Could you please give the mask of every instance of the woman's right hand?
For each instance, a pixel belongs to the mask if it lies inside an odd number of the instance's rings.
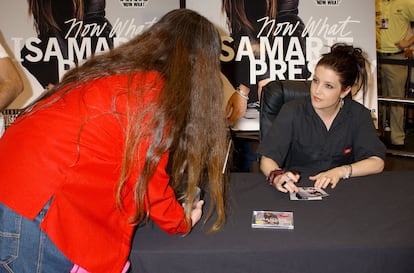
[[[298,192],[298,188],[295,184],[299,181],[300,175],[300,174],[295,173],[288,171],[286,171],[286,172],[275,177],[273,181],[273,186],[278,190],[285,193],[290,192]]]
[[[260,159],[260,168],[262,172],[266,175],[268,182],[278,190],[282,192],[298,192],[298,189],[296,185],[300,178],[300,174],[292,171],[287,170],[283,171],[276,162],[272,159],[263,155]],[[277,176],[271,175],[275,170],[281,172]],[[273,181],[269,181],[270,178]]]

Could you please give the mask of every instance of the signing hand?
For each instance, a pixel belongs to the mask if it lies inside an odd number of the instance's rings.
[[[275,177],[274,181],[273,179],[273,184],[275,188],[282,192],[286,193],[289,192],[298,192],[298,189],[295,183],[297,183],[298,182],[300,178],[300,174],[296,174],[292,172],[288,171],[284,173]]]

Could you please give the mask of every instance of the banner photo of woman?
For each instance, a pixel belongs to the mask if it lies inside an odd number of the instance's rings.
[[[56,84],[68,70],[83,62],[93,55],[102,53],[127,41],[149,28],[162,16],[172,10],[180,7],[180,0],[63,0],[59,1],[47,0],[33,0],[21,1],[5,0],[0,2],[0,8],[4,11],[0,19],[0,40],[9,54],[19,65],[20,72],[24,82],[24,91],[8,108],[21,108],[29,104],[34,100],[45,90]]]

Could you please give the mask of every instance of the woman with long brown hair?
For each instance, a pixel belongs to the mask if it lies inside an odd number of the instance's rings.
[[[15,272],[68,272],[75,263],[90,272],[109,273],[121,271],[128,258],[132,236],[136,226],[151,219],[169,234],[186,233],[201,219],[203,201],[193,203],[197,186],[208,188],[210,199],[207,218],[216,212],[210,231],[218,230],[224,223],[224,178],[222,173],[226,149],[226,125],[222,99],[223,94],[220,73],[221,42],[217,30],[207,19],[190,10],[182,9],[169,12],[149,29],[132,40],[106,53],[95,57],[67,73],[63,80],[8,128],[0,142],[0,153],[9,156],[0,158],[0,180],[4,189],[0,193],[0,232],[10,235],[0,245],[8,250],[14,244],[19,246],[18,256],[13,253],[2,258],[2,266]],[[174,191],[184,187],[184,206],[178,202]],[[43,251],[38,251],[36,245],[44,245]]]

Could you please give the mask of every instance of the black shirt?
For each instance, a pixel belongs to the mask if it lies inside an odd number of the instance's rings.
[[[280,167],[305,173],[311,173],[315,174],[335,167],[359,161],[372,156],[377,156],[384,159],[386,151],[385,146],[378,137],[369,110],[357,102],[351,99],[347,99],[335,118],[329,131],[312,106],[311,99],[307,97],[289,102],[284,105],[257,149],[257,153],[270,158],[277,162]]]

